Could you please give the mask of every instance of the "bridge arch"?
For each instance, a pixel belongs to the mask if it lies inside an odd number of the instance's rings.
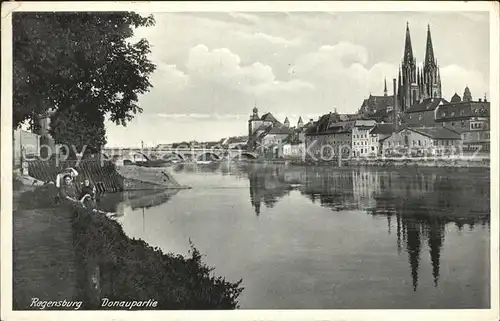
[[[221,159],[220,155],[217,154],[213,152],[203,152],[197,156],[197,160],[199,161],[204,159],[202,158],[205,156],[212,156],[215,160],[219,160]]]
[[[173,152],[170,152],[163,154],[162,158],[163,160],[167,160],[170,156],[175,156],[180,160],[184,161],[185,160],[185,156],[182,154],[177,152],[171,151]]]
[[[257,159],[257,155],[251,152],[242,152],[238,154],[232,157],[231,156],[231,160],[238,159],[250,159],[254,160]]]
[[[152,160],[150,158],[150,157],[143,153],[138,151],[131,153],[131,155],[134,159],[135,161],[135,157],[138,155],[139,155],[145,158],[147,162],[148,161]]]

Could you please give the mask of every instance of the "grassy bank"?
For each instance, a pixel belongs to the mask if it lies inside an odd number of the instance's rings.
[[[154,300],[158,302],[156,306],[149,309],[233,309],[238,307],[238,298],[242,290],[241,281],[231,282],[213,275],[213,269],[203,263],[201,254],[193,246],[189,256],[184,256],[163,252],[158,248],[153,248],[143,241],[129,238],[118,223],[82,208],[62,204],[55,207],[53,203],[55,186],[45,186],[20,194],[14,214],[14,309],[30,309],[29,301],[34,295],[46,300],[62,299],[83,301],[82,309],[101,309],[101,299],[106,298],[112,301],[141,301]],[[63,281],[59,278],[61,271],[66,271]],[[45,278],[42,284],[37,284],[34,280],[41,279]],[[45,249],[43,253],[38,252],[40,248]],[[119,306],[112,309],[125,309]],[[55,283],[55,288],[49,285]]]

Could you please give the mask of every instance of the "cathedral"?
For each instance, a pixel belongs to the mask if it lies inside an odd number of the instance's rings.
[[[430,27],[428,24],[425,58],[424,59],[423,68],[417,67],[416,59],[413,54],[411,39],[410,35],[409,24],[407,23],[405,42],[404,54],[399,71],[398,80],[398,104],[401,112],[405,112],[411,106],[428,98],[442,98],[441,83],[439,67],[435,58],[433,48]]]

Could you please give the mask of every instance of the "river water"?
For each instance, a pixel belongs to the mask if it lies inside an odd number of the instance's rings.
[[[117,210],[124,214],[119,220],[128,236],[141,239],[168,252],[187,254],[191,243],[204,255],[204,261],[215,268],[214,273],[231,281],[242,279],[244,289],[239,299],[241,309],[369,309],[468,308],[489,308],[490,292],[490,188],[489,169],[393,169],[371,168],[343,169],[324,167],[310,167],[226,163],[214,165],[179,165],[168,169],[181,184],[189,185],[193,189],[130,197],[130,201],[120,203]]]

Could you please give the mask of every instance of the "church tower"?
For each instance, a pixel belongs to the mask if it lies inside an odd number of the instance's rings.
[[[297,124],[297,128],[302,128],[304,124],[302,118],[303,117],[299,117],[298,123]]]
[[[439,68],[434,55],[430,27],[428,24],[427,35],[426,50],[423,68],[417,68],[416,64],[416,60],[413,55],[409,26],[407,21],[404,54],[402,62],[399,72],[398,85],[398,99],[401,112],[405,112],[410,107],[414,104],[428,98],[442,98],[441,83]]]
[[[427,33],[427,37],[425,58],[423,72],[423,94],[424,98],[442,98],[441,88],[441,84],[439,68],[435,59],[434,54],[431,35],[430,26],[428,25]]]
[[[420,100],[420,93],[419,86],[417,80],[417,74],[416,61],[413,55],[409,26],[407,21],[404,54],[403,59],[400,71],[399,82],[400,86],[398,94],[399,98],[399,106],[401,106],[401,110],[402,112],[406,111],[409,107]]]
[[[472,101],[472,97],[471,92],[468,86],[466,86],[464,91],[463,98],[462,100],[465,101]]]

